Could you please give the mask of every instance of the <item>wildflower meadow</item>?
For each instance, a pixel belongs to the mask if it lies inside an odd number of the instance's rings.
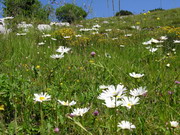
[[[144,13],[137,15],[121,16],[106,18],[97,18],[78,21],[72,24],[64,23],[49,22],[40,25],[39,23],[32,20],[22,20],[18,23],[12,18],[5,18],[4,20],[9,30],[6,34],[0,34],[0,121],[0,134],[5,135],[103,135],[180,135],[180,129],[179,127],[180,115],[179,103],[180,77],[180,8],[175,9]]]

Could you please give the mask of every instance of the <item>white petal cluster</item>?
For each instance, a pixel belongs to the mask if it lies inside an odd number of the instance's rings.
[[[55,51],[61,53],[63,55],[65,53],[67,53],[72,49],[64,46],[59,46],[59,48]]]
[[[144,76],[144,74],[138,74],[134,72],[128,74],[130,75],[130,76],[134,78],[140,78]]]
[[[170,121],[170,123],[171,127],[176,128],[178,127],[179,123],[176,121]]]
[[[153,38],[149,39],[151,40],[141,43],[144,45],[149,45],[155,43],[153,44],[163,43],[165,41],[160,41]]]
[[[147,93],[146,87],[139,87],[139,88],[131,90],[130,91],[130,95],[134,96],[134,97],[142,95],[146,93]]]
[[[120,101],[118,101],[118,99],[114,97],[110,98],[106,98],[105,100],[105,104],[103,105],[105,105],[109,108],[114,108],[119,106],[123,103]]]
[[[74,101],[69,102],[67,99],[67,101],[63,101],[59,100],[58,101],[61,105],[68,106],[72,106],[76,104],[76,102]]]
[[[38,94],[34,94],[35,98],[34,97],[34,101],[39,102],[47,101],[51,100],[51,96],[46,93],[42,93]]]
[[[111,85],[107,87],[108,86],[104,86],[104,88],[108,87],[106,88],[108,89],[104,90],[103,91],[98,97],[98,99],[105,100],[108,98],[114,97],[118,98],[122,98],[124,93],[125,93],[126,89],[124,86],[125,85],[118,84],[116,88],[114,87],[116,86]],[[102,86],[101,87],[102,89]]]
[[[90,108],[77,108],[76,110],[75,108],[71,114],[73,116],[82,116],[87,112],[88,112]]]
[[[122,105],[120,106],[124,106],[128,108],[129,109],[131,109],[132,106],[140,103],[137,102],[139,101],[139,97],[123,97],[122,101]]]
[[[120,127],[122,129],[126,129],[130,130],[136,128],[135,125],[134,125],[128,121],[120,121],[122,122],[118,123],[118,127]]]

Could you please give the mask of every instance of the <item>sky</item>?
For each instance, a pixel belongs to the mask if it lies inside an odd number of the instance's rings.
[[[151,10],[157,8],[169,9],[176,8],[180,8],[180,0],[120,0],[120,9],[123,10],[127,10],[133,12],[134,14],[138,14],[144,12],[148,12],[146,11]],[[114,16],[117,11],[118,13],[119,9],[119,0],[114,0],[114,10],[113,12],[112,4],[112,0],[55,0],[59,3],[63,4],[63,2],[70,3],[75,2],[77,5],[82,7],[86,9],[86,11],[90,10],[87,8],[90,7],[92,8],[92,12],[89,14],[88,18],[101,17],[107,17]],[[49,1],[47,0],[39,0],[43,3],[47,3]],[[57,7],[56,4],[54,4],[54,7]]]
[[[113,12],[112,4],[112,0],[56,0],[57,3],[53,4],[53,7],[56,8],[64,4],[65,3],[70,3],[74,2],[79,6],[83,7],[86,11],[90,11],[90,13],[87,18],[102,17],[109,17],[114,16],[117,11],[119,11],[119,0],[114,0],[114,10]],[[146,12],[149,10],[151,10],[157,8],[169,9],[174,8],[180,8],[180,0],[120,0],[120,9],[123,10],[127,10],[132,12],[135,14]],[[38,0],[44,5],[50,3],[50,0]],[[2,12],[0,12],[0,14],[2,14]],[[1,15],[0,16],[1,18]]]

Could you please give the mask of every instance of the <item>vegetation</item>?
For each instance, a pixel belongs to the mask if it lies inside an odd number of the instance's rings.
[[[119,10],[121,11],[117,12],[115,16],[120,16],[133,15],[133,13],[129,11],[125,10]]]
[[[48,20],[48,18],[50,14],[52,11],[52,7],[49,5],[47,5],[43,7],[39,1],[40,0],[3,0],[2,3],[5,7],[3,7],[3,16],[11,16],[16,17],[33,18],[37,18],[43,20]]]
[[[180,44],[176,41],[180,41],[180,35],[179,31],[180,25],[179,20],[180,8],[176,9],[152,13],[148,13],[139,15],[128,16],[124,18],[117,17],[105,18],[96,18],[82,21],[69,27],[53,27],[52,30],[44,33],[37,30],[35,26],[24,34],[19,29],[6,35],[0,35],[0,115],[0,134],[4,135],[9,134],[23,135],[27,134],[32,135],[41,134],[84,135],[88,134],[99,135],[103,135],[132,134],[136,135],[145,134],[150,135],[154,134],[161,135],[179,135],[179,127],[176,122],[180,121],[179,112],[180,66]],[[103,91],[101,85],[111,85],[118,86],[118,84],[125,85],[121,89],[126,88],[122,94],[129,97],[131,96],[130,90],[136,89],[141,87],[145,89],[145,93],[139,95],[136,99],[139,97],[139,104],[129,103],[125,107],[118,103],[124,98],[117,95],[117,91],[110,94],[119,101],[108,105],[108,100],[104,101],[97,98]],[[122,129],[121,125],[123,120],[128,121],[133,124],[128,129]],[[75,115],[74,108],[85,108],[84,114],[79,112],[82,116]],[[132,72],[140,73],[139,78],[132,76]],[[76,101],[70,104],[67,102],[64,103],[59,101],[68,101]],[[57,54],[56,57],[52,54]]]
[[[161,8],[155,8],[157,9],[150,10],[150,12],[163,11],[165,10]]]
[[[62,21],[71,23],[75,21],[84,19],[87,15],[86,11],[82,9],[83,8],[77,6],[73,4],[65,4],[65,5],[60,7],[56,9],[56,16],[59,21]]]

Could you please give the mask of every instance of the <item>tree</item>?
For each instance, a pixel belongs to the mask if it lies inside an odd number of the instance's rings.
[[[42,4],[37,0],[1,0],[1,3],[4,5],[3,10],[3,16],[11,16],[15,17],[19,16],[28,17],[36,17],[40,19],[40,18],[44,19],[48,19],[49,14],[50,14],[48,9],[45,5],[45,7],[42,7]]]
[[[65,5],[60,7],[56,9],[56,18],[60,21],[65,21],[71,23],[77,20],[81,20],[87,16],[87,14],[85,10],[84,9],[73,4],[65,4]]]
[[[129,11],[125,10],[119,10],[121,11],[117,12],[115,16],[120,16],[129,15],[133,15],[133,13]]]

